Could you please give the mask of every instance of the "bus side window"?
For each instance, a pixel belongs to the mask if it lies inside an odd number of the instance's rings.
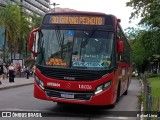
[[[116,54],[117,52],[116,57],[116,61],[118,64],[121,60],[121,54],[118,53],[118,44],[117,46],[117,50]],[[116,43],[118,43],[119,36],[117,36],[116,39]]]
[[[130,52],[127,40],[124,34],[120,28],[118,24],[117,26],[117,36],[118,36],[116,40],[117,41],[118,41],[118,37],[121,37],[119,38],[123,41],[124,45],[124,50],[121,54],[117,54],[117,63],[120,62],[130,63]]]

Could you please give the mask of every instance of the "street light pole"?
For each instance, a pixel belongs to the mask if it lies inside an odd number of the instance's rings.
[[[59,5],[61,4],[54,3],[49,5],[53,5],[54,7],[54,13],[55,11],[55,6]]]

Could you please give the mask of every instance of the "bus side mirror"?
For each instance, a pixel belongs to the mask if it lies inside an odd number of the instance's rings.
[[[29,40],[28,47],[32,54],[36,57],[37,55],[37,44],[39,37],[40,28],[35,28],[37,29],[32,30],[30,34]]]
[[[124,50],[124,43],[119,37],[118,39],[118,53],[122,53]]]

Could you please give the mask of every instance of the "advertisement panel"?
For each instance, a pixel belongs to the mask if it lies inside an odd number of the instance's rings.
[[[21,70],[22,67],[23,69],[23,59],[13,59],[13,63],[15,67],[15,68],[17,71]]]

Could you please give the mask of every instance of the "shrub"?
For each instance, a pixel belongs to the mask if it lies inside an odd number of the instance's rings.
[[[35,59],[28,57],[30,58],[25,58],[24,60],[24,64],[26,67],[31,66],[33,66],[35,63]]]
[[[157,77],[160,75],[156,73],[146,73],[146,77],[148,78]]]

